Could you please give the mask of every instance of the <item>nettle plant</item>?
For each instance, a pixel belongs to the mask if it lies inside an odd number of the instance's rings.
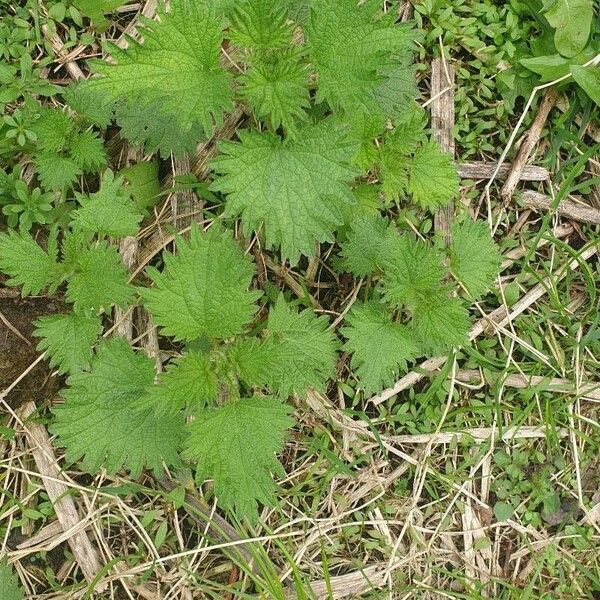
[[[199,0],[172,0],[156,21],[144,24],[142,44],[131,40],[126,51],[109,45],[111,60],[91,62],[94,75],[63,94],[73,110],[101,128],[115,122],[124,138],[164,157],[191,151],[223,122],[226,114],[241,109],[249,116],[234,141],[223,141],[212,164],[213,220],[205,231],[194,225],[188,238],[177,238],[175,253],[163,253],[162,269],[147,267],[143,286],[130,284],[113,240],[135,234],[145,213],[119,178],[107,169],[96,193],[78,195],[65,230],[52,229],[43,248],[26,229],[0,234],[0,267],[26,295],[62,287],[73,312],[39,319],[36,331],[53,367],[69,376],[51,428],[69,458],[93,472],[103,467],[112,473],[126,468],[134,478],[146,467],[160,473],[164,466],[192,465],[199,485],[210,479],[220,504],[240,515],[255,516],[259,505],[274,503],[276,488],[271,475],[284,472],[276,457],[293,422],[287,399],[325,388],[336,375],[338,352],[344,343],[360,387],[371,394],[392,383],[419,356],[444,352],[466,342],[470,321],[466,304],[486,292],[498,270],[500,257],[485,225],[466,220],[453,226],[451,246],[447,249],[397,228],[395,205],[411,203],[416,210],[434,210],[458,194],[458,178],[450,158],[428,137],[424,112],[417,104],[413,52],[416,36],[410,24],[398,23],[394,11],[382,12],[382,2],[346,0],[212,2]],[[268,303],[256,287],[255,266],[230,226],[239,219],[244,237],[257,236],[262,246],[294,265],[314,255],[318,244],[333,244],[335,268],[363,279],[359,298],[341,329],[342,341],[325,317],[287,301],[283,293]],[[101,339],[102,317],[114,306],[130,306],[138,296],[176,352],[156,373],[155,362],[120,338]],[[58,153],[60,160],[74,160],[63,140],[79,134],[65,122],[64,136],[41,150]]]

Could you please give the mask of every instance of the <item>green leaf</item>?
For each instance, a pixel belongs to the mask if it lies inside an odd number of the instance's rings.
[[[339,266],[341,270],[351,273],[358,277],[365,277],[375,272],[382,265],[383,253],[390,238],[396,235],[389,222],[378,214],[373,214],[356,219],[352,224],[345,241],[341,245]]]
[[[198,462],[196,478],[200,485],[205,479],[212,479],[217,497],[222,506],[234,511],[238,515],[256,519],[258,502],[269,506],[274,504],[276,487],[270,473],[284,476],[284,471],[275,454],[282,451],[286,431],[294,424],[289,415],[292,409],[275,399],[266,397],[255,397],[237,401],[218,408],[202,411],[190,425],[190,434],[187,444],[186,457]]]
[[[416,337],[420,342],[422,353],[436,355],[444,353],[455,347],[462,346],[468,342],[468,334],[470,323],[468,311],[458,297],[450,297],[448,289],[442,289],[433,293],[417,305],[412,313],[413,318],[412,323]]]
[[[84,172],[97,172],[107,164],[107,158],[103,143],[96,133],[90,130],[86,130],[76,135],[72,135],[69,140],[69,154],[74,163],[78,165]]]
[[[128,284],[128,273],[115,246],[102,242],[90,247],[82,248],[74,258],[74,271],[69,276],[66,295],[67,299],[74,304],[76,310],[108,310],[112,305],[125,306],[133,301],[135,293],[135,288]]]
[[[361,386],[367,394],[377,393],[397,380],[400,375],[407,370],[407,362],[415,359],[419,354],[419,346],[406,326],[393,322],[389,313],[378,303],[371,302],[354,307],[346,318],[347,326],[340,331],[348,339],[344,346],[345,351],[352,353],[351,366],[355,371]]]
[[[431,295],[444,287],[445,270],[442,264],[442,257],[438,252],[423,241],[416,240],[409,234],[391,236],[382,252],[384,273],[382,282],[385,300],[395,308],[407,307],[411,310],[415,310],[419,306]]]
[[[37,347],[38,351],[46,351],[49,357],[50,368],[56,368],[60,374],[73,373],[87,368],[93,353],[92,349],[102,331],[102,321],[97,315],[82,313],[70,313],[40,317],[35,322],[34,336],[42,338]]]
[[[403,118],[398,121],[393,131],[386,132],[383,142],[380,146],[376,156],[379,178],[383,192],[388,199],[398,201],[408,188],[410,171],[413,161],[411,156],[426,139],[426,124],[424,111],[416,104],[411,111],[407,111]]]
[[[231,78],[219,63],[223,33],[223,19],[211,3],[197,0],[172,0],[170,13],[160,12],[160,20],[149,22],[141,32],[144,40],[143,45],[131,40],[126,51],[111,45],[113,63],[93,61],[92,66],[99,76],[88,79],[75,88],[70,99],[85,110],[91,106],[97,117],[110,116],[110,107],[115,109],[118,117],[120,113],[131,115],[134,110],[149,128],[156,122],[171,126],[181,134],[200,128],[210,133],[215,125],[221,125],[223,111],[232,109],[231,96]]]
[[[578,65],[571,65],[570,70],[575,80],[591,99],[600,107],[600,70],[598,65],[592,66],[586,68]]]
[[[281,246],[282,257],[296,264],[301,254],[313,256],[316,242],[333,241],[333,231],[342,221],[340,209],[345,203],[353,203],[354,199],[348,186],[357,173],[349,164],[358,147],[343,130],[334,126],[329,120],[299,129],[297,138],[284,142],[274,134],[243,131],[239,133],[240,142],[221,142],[220,147],[223,154],[212,163],[214,168],[221,176],[212,184],[211,189],[228,193],[225,217],[240,216],[247,234],[264,224],[267,248]]]
[[[240,93],[260,118],[267,120],[273,129],[277,129],[281,126],[289,133],[294,133],[296,129],[296,122],[307,120],[305,111],[309,106],[309,92],[307,86],[307,69],[299,62],[297,52],[292,50],[277,52],[253,62],[245,74],[240,77],[241,86]]]
[[[65,148],[74,131],[74,125],[73,121],[66,112],[58,109],[42,108],[38,119],[32,124],[31,129],[37,136],[37,146],[42,150],[52,152],[59,152]]]
[[[120,175],[124,177],[138,210],[144,211],[154,204],[160,192],[160,184],[158,178],[158,160],[137,163],[120,171]]]
[[[24,598],[23,592],[19,586],[16,578],[13,573],[12,568],[4,562],[0,562],[0,597],[3,600],[23,600]]]
[[[83,172],[81,168],[72,158],[53,153],[42,152],[33,156],[33,158],[39,180],[43,188],[47,190],[61,190],[72,185]]]
[[[594,57],[595,53],[590,45],[585,50],[573,58],[566,58],[557,54],[553,55],[538,56],[530,58],[522,59],[519,62],[528,69],[541,77],[541,83],[553,81],[564,76],[569,74],[571,66],[575,64],[584,64]]]
[[[514,513],[515,509],[511,504],[504,502],[496,502],[494,505],[494,515],[497,521],[500,522],[508,520]]]
[[[234,44],[257,51],[262,51],[274,49],[288,49],[292,41],[292,30],[287,24],[286,8],[282,0],[246,0],[239,3],[232,17],[232,26],[229,35],[230,41]]]
[[[159,414],[179,414],[182,410],[191,411],[198,411],[213,403],[217,398],[219,391],[219,384],[215,367],[207,355],[194,351],[189,351],[171,362],[165,371],[159,375],[158,383],[148,389],[146,393],[140,400],[140,406],[154,409]]]
[[[96,23],[101,23],[105,20],[104,15],[127,3],[130,0],[74,0],[74,6]]]
[[[172,154],[177,157],[182,156],[187,153],[193,154],[200,142],[208,139],[205,131],[199,123],[192,123],[190,127],[182,130],[179,124],[177,114],[163,114],[160,101],[156,101],[153,105],[142,111],[133,105],[120,105],[116,120],[118,125],[121,129],[121,135],[133,144],[144,146],[144,154],[153,154],[157,152],[163,157],[167,158]],[[149,121],[149,114],[154,113],[154,118]]]
[[[369,0],[357,5],[356,0],[312,0],[309,25],[305,29],[310,57],[318,73],[317,101],[326,101],[333,109],[340,108],[350,114],[362,114],[375,116],[383,127],[385,120],[399,114],[416,95],[413,71],[408,64],[412,61],[413,46],[415,35],[408,24],[394,24],[395,16],[391,10],[387,15],[381,15],[380,2]]]
[[[104,236],[121,237],[136,234],[142,215],[138,211],[127,189],[123,187],[123,178],[114,176],[113,172],[109,169],[103,174],[99,191],[88,195],[80,194],[76,195],[81,207],[71,213],[74,224],[82,230]]]
[[[559,53],[567,57],[573,57],[584,49],[589,38],[591,25],[593,18],[593,5],[592,0],[555,0],[550,8],[545,12],[545,16],[551,26],[555,29],[554,42]]]
[[[0,233],[0,270],[10,277],[6,283],[10,286],[23,286],[21,292],[22,296],[35,295],[50,286],[58,286],[60,279],[56,262],[39,245],[28,233],[9,230],[9,233]]]
[[[163,254],[165,267],[162,273],[154,269],[148,269],[148,273],[155,286],[142,291],[146,306],[162,329],[163,334],[173,336],[179,340],[183,339],[192,340],[201,336],[223,339],[242,332],[257,310],[255,302],[262,293],[248,290],[255,272],[251,259],[245,255],[229,233],[214,227],[207,232],[202,232],[194,225],[189,241],[182,239],[177,242],[178,255]]]
[[[459,180],[456,168],[450,155],[442,152],[436,142],[430,141],[417,149],[412,160],[409,165],[408,192],[412,195],[414,201],[424,208],[434,210],[448,203],[458,195],[459,189]]]
[[[124,338],[115,338],[101,343],[96,356],[92,359],[90,371],[73,374],[68,380],[68,386],[62,393],[65,402],[54,409],[55,422],[50,428],[51,432],[58,436],[58,445],[66,448],[67,459],[72,462],[80,460],[86,470],[96,474],[103,465],[109,473],[115,473],[123,468],[127,469],[135,480],[146,466],[160,475],[163,462],[172,465],[179,465],[178,449],[183,441],[183,418],[178,416],[156,415],[151,409],[138,409],[135,404],[154,379],[153,361],[143,355],[135,353]]]
[[[268,317],[265,337],[251,355],[248,351],[251,347],[246,346],[241,365],[241,374],[250,385],[266,385],[280,396],[285,398],[294,394],[305,396],[309,388],[314,388],[323,392],[327,380],[334,377],[338,343],[336,338],[328,328],[329,324],[326,317],[316,317],[311,308],[297,313],[286,302],[280,295]]]
[[[451,228],[451,235],[452,243],[449,249],[450,257],[450,269],[455,276],[462,284],[473,298],[478,298],[490,288],[498,274],[502,259],[500,252],[490,234],[489,229],[483,221],[477,221],[466,220],[461,223],[455,222]]]

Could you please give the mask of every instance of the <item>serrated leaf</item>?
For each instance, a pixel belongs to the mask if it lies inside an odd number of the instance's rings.
[[[47,190],[59,190],[71,186],[83,172],[79,165],[71,158],[54,153],[38,153],[33,158],[39,180],[43,188]]]
[[[409,166],[408,192],[412,195],[414,201],[424,208],[433,210],[446,204],[457,196],[459,191],[459,180],[456,168],[453,163],[450,155],[442,152],[435,141],[430,141],[417,149]]]
[[[169,120],[181,134],[200,127],[208,132],[221,123],[223,111],[232,109],[230,76],[219,64],[224,22],[212,3],[193,0],[172,0],[170,13],[161,12],[159,21],[148,22],[141,32],[144,40],[143,45],[131,40],[126,51],[111,46],[113,63],[95,62],[91,65],[98,75],[78,85],[73,92],[75,103],[86,108],[99,98],[101,107],[112,106],[118,113],[130,114],[135,110],[145,121],[148,127],[152,127],[153,122]],[[95,108],[96,117],[105,117],[107,110]]]
[[[312,0],[310,21],[306,29],[308,50],[318,74],[317,99],[327,101],[332,108],[339,107],[350,114],[357,113],[376,115],[382,127],[386,118],[392,117],[405,107],[407,98],[412,99],[417,95],[410,65],[414,35],[407,25],[394,25],[393,14],[381,15],[380,3],[372,0],[357,5],[356,0]]]
[[[470,324],[468,311],[457,297],[450,297],[448,289],[442,289],[431,294],[416,306],[412,313],[412,324],[424,354],[431,354],[435,355],[447,352],[453,347],[461,346],[467,343]]]
[[[77,194],[77,199],[81,207],[71,213],[74,225],[82,230],[99,234],[103,236],[122,237],[136,234],[142,215],[137,210],[134,203],[129,194],[128,190],[123,187],[123,178],[114,176],[113,172],[109,169],[103,174],[99,191],[89,195]]]
[[[385,133],[383,143],[379,148],[377,155],[377,169],[383,192],[388,199],[397,201],[405,194],[409,186],[409,177],[414,160],[411,156],[425,139],[426,126],[424,112],[420,107],[414,106],[398,122],[394,130]]]
[[[68,114],[58,109],[42,108],[38,119],[32,124],[31,129],[37,136],[37,145],[40,149],[51,152],[58,152],[65,148],[74,130],[74,123]]]
[[[128,273],[116,248],[103,242],[90,247],[82,248],[74,258],[74,270],[69,277],[66,294],[68,301],[73,303],[76,310],[90,310],[97,311],[101,309],[107,310],[113,305],[124,307],[133,301],[135,293],[135,288],[128,284]]]
[[[223,339],[242,332],[244,328],[252,319],[257,309],[255,302],[262,293],[248,290],[255,271],[251,259],[245,255],[229,233],[214,227],[207,232],[202,232],[194,225],[189,240],[180,239],[177,244],[178,255],[163,254],[165,267],[162,273],[150,268],[148,273],[155,286],[142,291],[145,304],[164,334],[180,339],[192,340],[201,336]]]
[[[91,363],[90,370],[72,375],[68,380],[68,386],[62,393],[65,403],[54,408],[55,422],[50,428],[51,432],[58,436],[58,445],[66,448],[67,459],[72,462],[80,460],[86,470],[95,474],[103,465],[109,473],[115,473],[123,468],[127,469],[135,480],[145,466],[161,474],[163,462],[172,465],[179,465],[178,449],[183,440],[183,418],[155,414],[152,410],[136,408],[136,403],[154,378],[153,361],[141,354],[135,353],[124,338],[115,338],[102,343]]]
[[[205,479],[212,479],[217,497],[222,506],[234,511],[238,515],[256,519],[258,503],[273,505],[275,501],[275,486],[271,474],[283,475],[283,469],[276,456],[282,450],[286,431],[294,424],[289,415],[292,409],[275,399],[266,397],[255,397],[237,401],[218,408],[202,411],[190,425],[190,435],[187,442],[186,457],[198,462],[196,479],[200,485]]]
[[[0,233],[0,270],[10,277],[6,284],[10,286],[23,286],[21,292],[22,296],[39,294],[43,290],[50,286],[57,286],[60,282],[57,266],[55,262],[28,233],[9,230],[9,233]]]
[[[70,137],[69,142],[69,154],[74,163],[78,165],[84,172],[95,172],[99,170],[107,164],[107,158],[103,143],[96,133],[90,130],[87,130]]]
[[[274,53],[254,61],[245,74],[240,77],[241,86],[240,93],[260,118],[266,119],[275,130],[281,126],[289,133],[294,133],[296,128],[296,122],[306,121],[305,109],[309,107],[309,92],[307,86],[307,69],[299,62],[297,52],[291,51]]]
[[[592,100],[600,107],[600,67],[597,65],[590,66],[586,68],[578,65],[571,65],[570,68],[571,73],[574,79]]]
[[[281,0],[246,0],[239,3],[232,17],[232,26],[229,35],[230,41],[236,45],[258,51],[265,50],[287,48],[292,42],[292,32],[287,23],[286,7]]]
[[[157,384],[149,388],[141,399],[139,405],[142,407],[153,408],[157,414],[179,414],[184,408],[188,412],[201,410],[215,401],[219,392],[219,382],[215,367],[206,354],[193,351],[188,351],[170,363],[166,370],[160,374]]]
[[[465,220],[461,223],[454,222],[451,228],[452,243],[449,249],[450,259],[450,269],[473,298],[477,298],[489,289],[498,273],[502,257],[490,234],[489,229],[486,224],[480,221]]]
[[[342,221],[340,206],[355,202],[348,185],[357,173],[349,164],[357,149],[356,143],[349,138],[344,130],[326,121],[299,129],[297,138],[284,142],[274,134],[243,131],[239,133],[240,142],[222,142],[220,146],[223,155],[213,161],[213,167],[221,175],[210,188],[228,194],[225,215],[229,217],[240,216],[247,234],[264,224],[267,248],[281,246],[282,257],[296,264],[301,254],[313,256],[316,242],[333,241],[333,231]]]
[[[253,376],[249,383],[262,383],[282,397],[286,398],[294,394],[305,396],[310,387],[323,391],[327,380],[334,377],[338,343],[336,338],[328,328],[329,324],[326,316],[318,317],[309,309],[297,313],[280,296],[270,311],[267,323],[267,334],[254,358]],[[246,361],[245,366],[246,374],[252,369],[250,361]],[[261,382],[261,376],[266,377]]]
[[[593,18],[593,0],[555,0],[545,14],[546,19],[555,30],[554,41],[556,48],[561,55],[568,57],[573,57],[583,50],[587,43]]]
[[[73,313],[45,316],[41,317],[35,321],[34,336],[42,338],[36,349],[40,351],[45,351],[49,357],[50,368],[56,368],[60,374],[73,373],[80,371],[88,367],[93,354],[93,347],[102,331],[102,320],[95,314]]]
[[[383,253],[391,236],[397,235],[387,220],[378,214],[357,218],[352,224],[345,241],[341,245],[339,266],[341,270],[351,273],[358,277],[364,277],[373,273],[381,266],[384,257]]]
[[[347,324],[340,332],[348,339],[343,347],[345,351],[352,353],[351,366],[355,371],[360,384],[367,394],[377,393],[394,382],[407,368],[407,362],[414,360],[419,354],[419,346],[407,326],[392,322],[391,315],[379,304],[371,302],[354,307],[346,318]]]
[[[177,158],[187,153],[194,153],[199,143],[208,138],[204,128],[198,123],[194,123],[183,131],[178,123],[178,117],[174,114],[162,114],[161,102],[157,102],[146,110],[141,111],[135,106],[121,106],[117,115],[117,123],[121,129],[122,136],[134,144],[143,145],[145,154],[158,153],[165,158],[172,154]],[[148,114],[154,114],[154,118],[149,120]]]
[[[445,275],[445,270],[442,265],[442,257],[436,250],[424,242],[414,239],[410,234],[391,236],[382,252],[384,273],[382,280],[385,301],[395,308],[407,307],[414,310],[431,295],[442,288]]]
[[[10,566],[4,562],[0,562],[0,597],[3,600],[23,600],[24,598],[23,592],[19,586],[16,578]]]

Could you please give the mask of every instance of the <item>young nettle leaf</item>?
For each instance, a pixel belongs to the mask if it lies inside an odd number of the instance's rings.
[[[164,372],[160,374],[157,384],[148,389],[146,393],[140,400],[140,406],[155,409],[157,413],[175,415],[183,411],[196,413],[200,410],[214,403],[218,397],[220,384],[215,367],[207,354],[194,351],[187,351],[181,356],[173,360]]]
[[[94,172],[106,165],[107,158],[101,139],[93,132],[89,130],[81,131],[69,115],[59,109],[51,108],[43,108],[39,117],[32,127],[38,139],[36,151],[33,157],[39,179],[43,187],[49,190],[65,188],[73,184],[78,177],[85,172]]]
[[[194,225],[188,242],[182,238],[178,242],[178,255],[164,254],[165,269],[162,273],[150,267],[147,271],[153,282],[153,287],[143,290],[145,304],[164,334],[172,336],[179,340],[192,340],[202,336],[215,339],[224,339],[242,332],[257,310],[255,303],[262,293],[249,289],[254,273],[253,260],[246,256],[230,234],[215,227],[203,233]]]
[[[274,130],[281,126],[289,133],[296,134],[296,123],[307,120],[305,110],[310,106],[308,89],[306,84],[308,73],[306,67],[301,63],[297,52],[293,50],[284,51],[280,50],[275,53],[261,56],[253,60],[246,73],[239,78],[241,84],[240,95],[245,99],[260,118],[266,119]]]
[[[380,2],[372,0],[359,4],[353,0],[314,0],[311,4],[311,16],[306,31],[308,51],[317,72],[317,101],[325,100],[334,110],[340,108],[349,115],[358,114],[375,115],[383,128],[386,119],[400,113],[405,106],[416,97],[414,72],[410,66],[415,35],[409,26],[394,24],[395,17],[392,10],[386,16],[380,13]]]
[[[38,294],[48,287],[55,289],[61,282],[60,272],[56,262],[28,233],[9,230],[9,233],[0,233],[0,270],[10,277],[6,283],[10,286],[22,286],[21,295],[25,296]]]
[[[71,266],[73,270],[69,273],[67,286],[66,297],[68,301],[74,304],[75,310],[108,310],[112,305],[125,306],[133,301],[135,294],[135,288],[128,284],[128,272],[124,265],[116,247],[105,242],[98,242],[91,246],[82,248],[74,258]]]
[[[196,478],[200,485],[205,479],[212,479],[217,497],[223,506],[233,510],[239,515],[256,516],[258,502],[267,505],[274,504],[276,487],[270,474],[284,475],[284,470],[275,455],[282,451],[286,432],[294,424],[290,416],[291,408],[276,399],[267,397],[254,397],[235,401],[220,407],[201,412],[191,424],[185,457],[198,462]]]
[[[468,341],[467,333],[470,325],[469,313],[467,309],[458,297],[450,296],[451,292],[450,288],[436,290],[422,302],[418,306],[412,313],[412,324],[416,336],[419,340],[423,354],[438,354],[445,353],[453,347],[465,345]]]
[[[388,244],[397,235],[387,220],[383,218],[377,213],[357,218],[352,224],[351,229],[348,233],[347,238],[341,245],[339,266],[341,270],[349,272],[358,277],[365,277],[375,272],[383,263]]]
[[[287,22],[287,12],[285,4],[282,0],[246,0],[240,2],[232,16],[232,26],[229,35],[230,41],[235,45],[255,51],[266,51],[274,49],[287,49],[292,41],[292,31]]]
[[[423,241],[417,240],[410,234],[392,236],[382,251],[384,263],[384,274],[382,278],[383,291],[386,302],[394,308],[406,308],[416,311],[422,303],[426,302],[428,297],[445,286],[444,279],[446,274],[440,253]]]
[[[48,352],[50,368],[56,368],[60,374],[73,373],[80,371],[88,367],[93,354],[92,348],[98,339],[102,331],[102,323],[100,318],[92,313],[74,313],[45,316],[35,321],[36,328],[33,334],[37,337],[42,338],[38,345],[36,350]]]
[[[283,141],[276,135],[254,131],[239,133],[240,142],[222,142],[220,148],[223,154],[213,161],[213,168],[221,175],[211,186],[214,190],[227,193],[226,217],[240,216],[247,234],[264,224],[267,248],[280,247],[282,257],[296,264],[301,254],[310,256],[314,254],[315,242],[333,241],[333,230],[342,223],[341,208],[344,204],[353,203],[354,199],[348,186],[357,174],[350,163],[357,150],[357,144],[347,135],[347,131],[328,120],[299,129],[296,139]]]
[[[410,328],[393,321],[391,316],[380,303],[372,301],[353,308],[346,319],[348,325],[340,331],[347,339],[343,349],[352,354],[351,365],[359,379],[361,385],[367,394],[377,393],[394,382],[402,372],[406,371],[408,363],[421,354],[419,344]]]
[[[68,387],[62,393],[65,402],[54,409],[56,420],[49,430],[58,437],[58,444],[66,449],[67,460],[72,461],[81,460],[84,467],[93,473],[104,466],[111,474],[123,468],[129,470],[135,479],[146,466],[160,474],[163,462],[173,466],[179,464],[178,450],[181,446],[183,438],[183,416],[157,415],[153,410],[137,408],[137,402],[154,380],[154,362],[142,354],[135,353],[124,338],[114,338],[102,343],[91,363],[90,370],[74,374],[68,380]]]
[[[281,296],[269,312],[265,337],[258,343],[250,339],[233,351],[233,360],[237,362],[241,378],[250,385],[267,387],[285,399],[293,394],[304,396],[309,388],[323,390],[328,379],[334,378],[338,344],[334,334],[328,329],[329,323],[325,317],[316,317],[312,310],[294,311]]]
[[[198,123],[192,123],[189,128],[182,130],[176,115],[163,114],[160,101],[156,102],[142,112],[135,106],[123,105],[118,108],[117,122],[121,130],[121,135],[132,143],[143,146],[146,154],[160,153],[162,157],[167,157],[171,153],[175,156],[183,156],[186,152],[191,153],[198,147],[198,142],[206,137],[205,129]],[[154,118],[149,121],[148,114],[154,114]]]
[[[114,64],[97,61],[91,64],[97,75],[80,84],[71,92],[70,97],[76,108],[96,121],[107,123],[114,111],[118,122],[120,115],[131,116],[134,111],[140,116],[135,137],[137,142],[144,137],[144,130],[158,120],[161,126],[167,125],[184,135],[191,130],[197,132],[201,129],[210,134],[214,126],[221,123],[223,111],[232,110],[231,76],[219,65],[224,23],[223,18],[211,2],[192,0],[172,0],[169,13],[160,12],[160,20],[147,23],[142,32],[144,41],[141,45],[132,40],[125,51],[111,45],[111,52]]]
[[[489,229],[485,222],[466,220],[461,223],[456,222],[452,225],[451,232],[452,243],[449,249],[450,261],[450,270],[465,288],[471,297],[476,298],[480,296],[489,289],[498,273],[501,264],[502,258],[498,248],[491,237]]]
[[[459,181],[457,172],[450,155],[442,152],[438,145],[432,140],[417,148],[412,159],[409,164],[408,175],[408,191],[412,196],[413,200],[423,208],[434,210],[446,204],[457,196],[459,191]]]
[[[135,235],[143,215],[137,209],[127,189],[123,188],[123,178],[114,176],[113,172],[109,169],[103,174],[99,191],[90,195],[76,194],[81,207],[71,214],[74,225],[82,230],[115,237],[121,237],[129,235]]]

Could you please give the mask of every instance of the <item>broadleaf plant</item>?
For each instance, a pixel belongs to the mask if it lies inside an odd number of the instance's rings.
[[[68,378],[50,427],[69,461],[79,461],[87,470],[128,471],[135,478],[146,468],[160,476],[163,467],[193,466],[198,486],[209,480],[221,507],[255,519],[259,506],[275,503],[277,488],[271,476],[285,472],[277,457],[293,424],[289,397],[303,399],[314,390],[325,392],[338,374],[339,349],[346,351],[359,388],[373,394],[392,384],[417,358],[468,343],[469,303],[482,296],[493,282],[501,259],[485,225],[467,220],[455,226],[449,249],[400,229],[396,206],[427,213],[455,199],[459,190],[456,168],[427,132],[425,112],[418,106],[413,55],[418,37],[411,24],[397,22],[397,13],[374,0],[247,0],[241,1],[173,0],[140,28],[141,41],[129,40],[126,50],[107,43],[108,60],[90,60],[91,77],[64,89],[63,97],[76,116],[57,108],[41,107],[31,135],[40,139],[30,150],[40,189],[55,193],[62,214],[43,236],[34,226],[46,222],[39,193],[19,229],[0,234],[0,269],[23,294],[60,293],[73,310],[37,320],[35,332],[52,368]],[[135,271],[135,286],[116,247],[123,238],[137,235],[142,221],[160,193],[158,178],[166,162],[145,160],[120,170],[109,160],[97,129],[117,124],[121,138],[165,159],[191,152],[232,116],[237,124],[242,111],[249,117],[236,130],[237,139],[219,141],[207,181],[195,183],[211,202],[186,235],[175,235],[174,248],[152,256],[152,264]],[[273,252],[283,265],[302,266],[325,245],[336,269],[356,277],[357,303],[332,324],[326,311],[318,316],[305,298],[293,303],[285,290],[262,289],[252,253]],[[101,335],[114,307],[129,309],[141,304],[157,326],[167,351],[152,360],[123,337]],[[1,203],[11,205],[20,171],[0,178]],[[30,183],[19,183],[24,195]]]

